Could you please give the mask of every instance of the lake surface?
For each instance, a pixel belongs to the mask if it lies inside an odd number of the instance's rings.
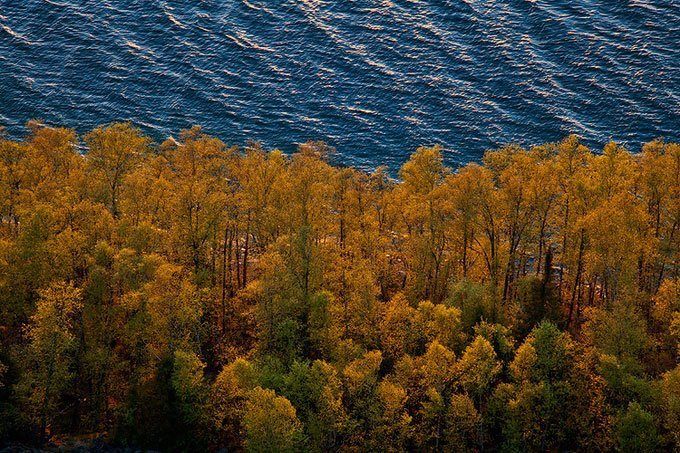
[[[680,141],[680,1],[568,0],[504,1],[348,0],[269,0],[90,0],[0,0],[0,121],[14,137],[23,135],[25,121],[38,117],[51,124],[74,127],[83,132],[96,125],[117,120],[131,120],[159,140],[197,123],[230,144],[242,144],[251,138],[290,153],[298,142],[322,138],[336,147],[343,163],[369,168],[378,165],[399,166],[417,146],[442,143],[449,165],[478,159],[486,149],[512,142],[528,145],[557,140],[570,133],[580,134],[590,146],[600,147],[611,138],[639,151],[641,143],[657,137]]]

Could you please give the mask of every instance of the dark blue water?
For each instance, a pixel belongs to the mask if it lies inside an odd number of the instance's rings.
[[[556,140],[575,132],[596,148],[612,138],[635,150],[652,138],[680,139],[680,2],[676,0],[599,1],[549,0],[521,1],[331,0],[167,0],[0,0],[0,122],[14,135],[22,135],[25,121],[35,118],[85,131],[92,126],[116,120],[131,120],[159,139],[196,123],[229,143],[242,144],[249,138],[290,152],[298,142],[322,138],[335,145],[344,161],[364,168],[382,164],[398,165],[419,145],[443,143],[449,164],[478,159],[485,150],[511,141],[525,145]]]

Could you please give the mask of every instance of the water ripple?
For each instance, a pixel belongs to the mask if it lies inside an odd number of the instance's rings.
[[[132,120],[160,139],[196,123],[231,143],[241,144],[251,138],[291,152],[295,144],[312,139],[329,139],[348,163],[366,168],[385,163],[396,167],[419,145],[443,143],[450,164],[479,159],[483,150],[513,141],[525,145],[558,139],[569,133],[579,134],[594,147],[613,138],[636,150],[642,142],[661,136],[671,140],[680,140],[680,4],[672,0],[584,1],[552,0],[431,0],[356,0],[344,2],[317,0],[286,0],[278,3],[259,0],[124,0],[114,1],[72,0],[0,0],[0,121],[14,136],[24,134],[23,124],[31,117],[84,130],[113,120]]]

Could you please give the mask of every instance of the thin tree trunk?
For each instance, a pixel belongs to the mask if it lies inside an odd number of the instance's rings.
[[[577,292],[580,291],[580,280],[582,272],[583,262],[583,258],[585,235],[585,229],[582,228],[580,234],[579,250],[578,259],[573,291],[572,291],[569,310],[565,330],[569,330],[572,319],[574,308],[575,303],[577,296]]]

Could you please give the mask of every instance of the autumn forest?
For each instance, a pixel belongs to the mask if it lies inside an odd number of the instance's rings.
[[[194,127],[159,144],[129,123],[108,124],[84,134],[31,122],[24,140],[0,139],[0,445],[29,445],[53,448],[77,438],[112,446],[169,451],[563,451],[680,451],[680,145],[656,140],[635,154],[614,143],[592,151],[574,136],[528,149],[510,146],[487,152],[481,162],[448,169],[439,146],[418,148],[397,173],[381,167],[369,172],[339,166],[333,149],[322,142],[307,142],[293,156],[252,143],[234,148]]]

